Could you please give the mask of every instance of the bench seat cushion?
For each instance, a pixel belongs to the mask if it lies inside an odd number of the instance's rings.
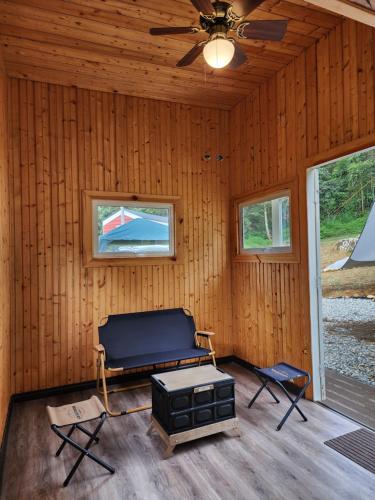
[[[123,368],[125,369],[136,368],[163,363],[202,357],[207,356],[210,351],[208,349],[200,348],[188,348],[184,349],[174,350],[169,351],[145,354],[121,358],[119,359],[110,359],[105,363],[106,368]]]

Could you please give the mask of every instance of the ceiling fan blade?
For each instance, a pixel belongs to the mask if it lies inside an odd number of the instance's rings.
[[[236,15],[240,17],[244,17],[246,16],[254,10],[265,1],[263,0],[235,0],[232,5],[232,10]]]
[[[210,15],[214,13],[216,11],[215,10],[210,0],[191,0],[191,2],[198,12],[200,12],[206,15]]]
[[[243,49],[239,43],[233,40],[233,42],[235,46],[235,50],[234,55],[231,61],[227,67],[230,69],[235,69],[237,68],[244,63],[247,59],[247,57]]]
[[[280,41],[284,36],[286,32],[287,28],[288,20],[255,20],[242,23],[238,26],[237,31],[237,35],[241,38],[260,40]]]
[[[208,42],[201,42],[192,47],[194,48],[192,48],[176,65],[178,67],[182,67],[187,66],[193,63],[196,59],[203,51],[204,46]]]
[[[149,33],[152,35],[156,36],[160,35],[177,34],[195,33],[195,32],[199,31],[199,28],[191,27],[162,27],[158,28],[150,28]]]

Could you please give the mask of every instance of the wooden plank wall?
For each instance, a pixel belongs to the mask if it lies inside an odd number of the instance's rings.
[[[299,176],[301,264],[275,264],[233,263],[233,316],[235,336],[235,354],[255,364],[264,365],[283,360],[311,369],[307,245],[306,180],[306,167],[302,164],[309,157],[375,132],[374,105],[374,31],[369,27],[347,20],[310,48],[245,100],[234,109],[231,127],[232,139],[231,191],[233,195],[274,185],[288,177]]]
[[[0,50],[0,274],[1,278],[0,295],[0,308],[1,312],[0,317],[0,446],[1,442],[7,413],[10,394],[10,375],[11,371],[10,360],[10,288],[11,284],[10,277],[10,253],[9,230],[8,168],[7,157],[7,119],[6,115],[7,107],[7,80],[4,69],[2,55]]]
[[[228,226],[229,215],[228,112],[23,80],[11,78],[9,84],[10,118],[9,150],[11,175],[12,223],[12,247],[15,275],[12,356],[12,389],[15,393],[94,379],[93,344],[97,342],[97,324],[106,314],[180,306],[186,306],[194,313],[198,327],[218,332],[215,343],[219,357],[232,353],[231,325],[232,321]],[[82,268],[80,247],[82,231],[80,213],[81,189],[104,190],[182,196],[184,203],[184,261],[180,264],[92,269]],[[205,151],[211,152],[213,160],[206,162],[201,158]],[[218,163],[214,158],[221,152],[227,159]]]

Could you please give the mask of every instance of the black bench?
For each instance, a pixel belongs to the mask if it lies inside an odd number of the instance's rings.
[[[99,327],[99,345],[94,348],[98,352],[97,371],[98,391],[104,396],[104,405],[109,415],[116,416],[150,408],[149,405],[126,410],[119,412],[114,412],[109,409],[108,394],[122,390],[127,390],[127,388],[108,390],[106,380],[106,371],[115,372],[172,362],[176,362],[178,366],[184,360],[210,356],[215,366],[215,353],[212,346],[211,337],[215,333],[196,330],[193,317],[187,309],[177,308],[124,314],[110,315],[105,324]],[[206,338],[208,343],[207,349],[201,346],[201,337]],[[102,383],[102,389],[100,385],[100,379]]]

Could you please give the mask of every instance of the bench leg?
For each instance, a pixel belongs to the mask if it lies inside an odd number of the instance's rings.
[[[127,412],[114,412],[110,410],[109,406],[108,395],[106,379],[105,370],[104,358],[104,354],[103,353],[99,353],[100,359],[100,372],[102,383],[103,390],[104,406],[108,414],[113,417],[117,416],[121,416]]]
[[[104,406],[108,415],[115,417],[137,412],[152,408],[151,405],[146,405],[129,409],[116,412],[112,411],[109,406],[109,395],[110,391],[107,390],[107,387],[105,371],[104,354],[99,352],[100,360],[100,372],[103,390],[101,393],[103,396],[104,402]],[[144,387],[146,384],[140,384],[140,387]]]
[[[208,337],[208,343],[210,351],[209,355],[211,356],[213,364],[216,368],[216,363],[215,354],[216,354],[212,344],[211,339],[212,338]]]

